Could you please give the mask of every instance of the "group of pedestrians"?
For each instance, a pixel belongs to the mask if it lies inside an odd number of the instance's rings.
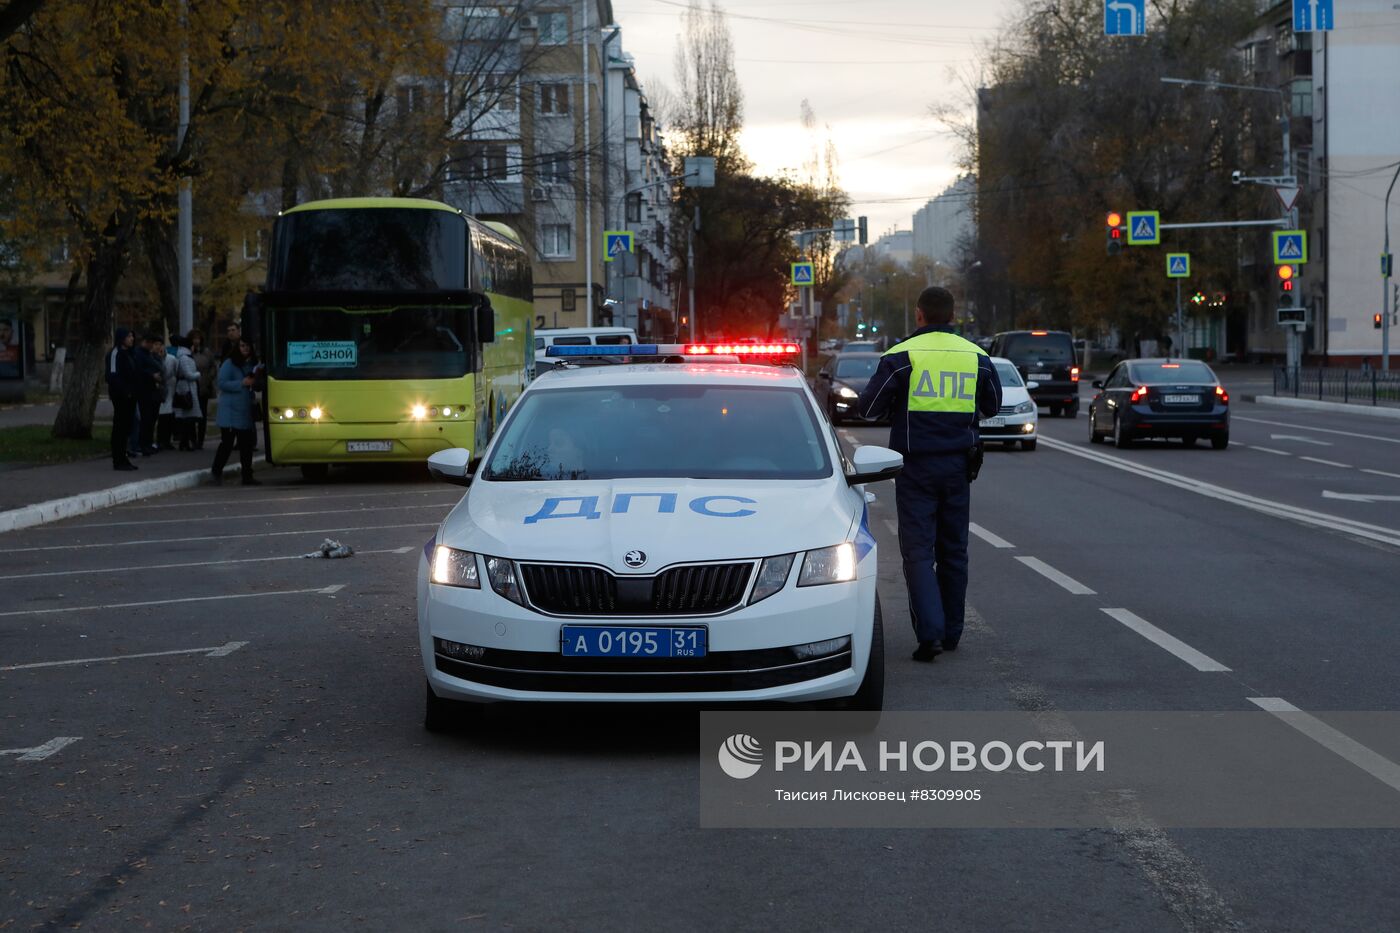
[[[209,408],[217,393],[216,422],[221,434],[211,473],[216,484],[222,482],[222,471],[235,447],[239,452],[244,485],[258,485],[252,474],[252,458],[256,440],[254,425],[257,409],[255,393],[263,371],[237,323],[229,325],[219,355],[208,349],[199,330],[172,337],[168,349],[163,335],[149,333],[139,338],[133,331],[119,327],[104,366],[109,396],[114,408],[111,444],[113,469],[124,472],[138,469],[133,459],[154,456],[164,450],[192,451],[204,448]]]

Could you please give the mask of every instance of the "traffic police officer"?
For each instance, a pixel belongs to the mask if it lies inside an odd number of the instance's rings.
[[[978,419],[996,415],[1001,404],[1001,385],[985,351],[951,331],[955,299],[945,288],[929,287],[918,298],[915,333],[888,350],[858,400],[860,414],[866,418],[891,417],[890,447],[904,455],[904,468],[896,480],[899,539],[913,625],[919,644],[913,659],[931,662],[942,650],[955,650],[963,631],[971,482],[980,459],[977,430]]]

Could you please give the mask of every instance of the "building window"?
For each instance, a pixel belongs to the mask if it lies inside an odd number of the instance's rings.
[[[571,159],[567,154],[563,153],[542,154],[538,171],[538,178],[542,183],[559,184],[568,184],[571,178]]]
[[[1311,78],[1298,78],[1291,83],[1291,117],[1311,117],[1313,113],[1313,84]]]
[[[459,148],[456,156],[453,161],[452,174],[454,179],[505,181],[510,173],[508,148],[504,145],[465,144]]]
[[[563,83],[544,83],[539,85],[539,105],[538,112],[542,115],[567,115],[569,111],[570,97],[568,85]]]
[[[541,228],[541,254],[549,258],[569,258],[572,254],[572,246],[571,227],[567,224],[544,224]]]
[[[403,114],[418,112],[424,109],[426,101],[426,91],[423,86],[416,84],[405,84],[397,87],[397,97],[398,113]]]
[[[481,110],[491,110],[513,112],[517,109],[517,96],[514,77],[506,74],[489,74],[481,77],[474,92]]]
[[[1290,22],[1286,22],[1276,25],[1275,38],[1276,55],[1281,58],[1291,53],[1295,48],[1294,34]]]
[[[263,241],[264,235],[262,230],[258,230],[252,233],[245,233],[243,237],[242,251],[244,260],[254,261],[262,259],[263,253]]]
[[[539,44],[554,45],[568,44],[569,39],[569,30],[568,13],[560,11],[536,14],[538,39]]]

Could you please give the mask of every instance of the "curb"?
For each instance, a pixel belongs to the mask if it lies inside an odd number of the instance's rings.
[[[1400,408],[1395,408],[1312,400],[1282,396],[1260,395],[1248,399],[1259,404],[1287,408],[1350,414],[1393,420],[1400,420]]]
[[[109,488],[38,503],[18,509],[0,512],[0,533],[18,530],[78,516],[114,506],[205,484],[210,479],[210,471],[207,467],[151,479],[132,482]],[[242,470],[240,464],[232,464],[225,468],[225,474]]]

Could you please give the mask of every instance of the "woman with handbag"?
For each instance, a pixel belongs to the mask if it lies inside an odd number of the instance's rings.
[[[198,395],[200,374],[188,340],[176,337],[176,375],[172,400],[174,419],[174,436],[181,451],[191,451],[195,449],[194,443],[199,422],[205,416]]]

